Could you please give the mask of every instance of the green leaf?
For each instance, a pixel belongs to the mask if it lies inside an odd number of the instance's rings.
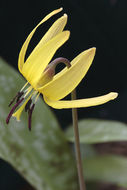
[[[118,141],[122,141],[127,140],[127,125],[123,123],[115,121],[98,120],[96,119],[85,119],[87,120],[83,120],[79,121],[79,126],[80,142],[83,143],[90,143],[88,144],[97,143],[109,142]],[[74,142],[74,138],[73,129],[72,127],[69,127],[66,132],[66,136],[69,141]]]
[[[97,153],[93,145],[91,144],[80,144],[80,149],[82,158],[86,157],[84,158],[88,157],[92,157],[96,155]]]
[[[77,178],[75,164],[73,160],[71,152],[65,139],[64,135],[59,126],[57,121],[52,113],[45,103],[40,98],[35,108],[32,119],[32,130],[30,133],[27,126],[27,113],[23,114],[21,118],[21,122],[17,122],[15,119],[11,118],[9,125],[5,125],[5,120],[10,110],[8,107],[9,102],[22,87],[25,82],[22,77],[1,59],[0,60],[0,157],[8,162],[27,180],[38,190],[71,190],[77,190]]]
[[[108,182],[113,184],[120,185],[124,187],[127,187],[127,158],[126,158],[119,156],[112,155],[108,155],[106,156],[97,156],[85,159],[83,162],[83,166],[84,170],[85,179],[88,181]]]

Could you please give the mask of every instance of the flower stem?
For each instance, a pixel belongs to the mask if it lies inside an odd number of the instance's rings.
[[[72,108],[72,112],[73,124],[75,139],[75,147],[76,157],[77,167],[79,180],[80,190],[86,190],[86,188],[83,175],[83,171],[81,158],[80,147],[79,139],[78,122],[78,117],[77,110],[76,108]],[[57,58],[48,65],[45,71],[48,70],[54,69],[53,70],[54,72],[51,73],[55,73],[55,67],[60,63],[64,63],[67,66],[68,70],[71,66],[71,64],[69,60],[65,58],[61,57]],[[76,89],[72,91],[71,95],[71,99],[74,100],[76,99]]]
[[[72,114],[73,124],[75,139],[75,147],[76,159],[78,174],[80,189],[81,190],[86,190],[86,187],[83,175],[83,170],[81,157],[80,146],[79,138],[78,123],[78,117],[77,108],[72,108]],[[74,100],[76,99],[76,89],[72,91],[71,95],[71,99]]]

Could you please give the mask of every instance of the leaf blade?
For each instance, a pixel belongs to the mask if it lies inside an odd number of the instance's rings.
[[[84,174],[86,178],[87,181],[96,181],[106,182],[114,184],[125,187],[127,187],[127,160],[125,157],[113,155],[108,155],[102,156],[98,155],[84,160],[83,162],[84,172],[85,170]]]
[[[117,141],[122,141],[127,140],[127,125],[123,123],[115,121],[110,121],[95,119],[87,119],[79,121],[79,126],[80,142],[83,143],[93,144],[96,143],[110,142]],[[74,142],[74,138],[73,131],[72,127],[69,127],[66,132],[66,136],[69,141]]]

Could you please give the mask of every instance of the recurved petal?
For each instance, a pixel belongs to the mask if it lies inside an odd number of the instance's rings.
[[[32,31],[28,36],[26,40],[23,45],[19,54],[18,67],[20,72],[21,72],[24,64],[24,61],[27,48],[32,37],[38,27],[43,23],[49,19],[49,18],[58,13],[63,10],[62,9],[62,8],[55,10],[50,13],[45,17],[44,18]]]
[[[55,21],[46,33],[42,38],[36,47],[35,47],[30,56],[34,53],[35,53],[35,51],[51,39],[59,33],[61,33],[63,30],[67,22],[67,16],[65,13],[64,15]]]
[[[39,48],[38,49],[36,52],[29,57],[23,67],[22,72],[22,73],[24,76],[33,87],[35,87],[35,85],[38,81],[42,74],[44,70],[48,64],[59,47],[65,43],[68,40],[70,33],[69,31],[63,31],[55,36],[55,37],[50,40],[43,46]]]
[[[49,99],[45,96],[44,97],[45,102],[50,106],[57,109],[70,108],[75,108],[88,107],[100,105],[105,103],[111,100],[114,100],[118,95],[117,93],[113,92],[109,93],[109,94],[97,97],[85,99],[74,100],[68,101],[53,101]]]
[[[68,70],[67,68],[62,71],[54,77],[52,81],[51,81],[41,88],[38,89],[39,91],[51,100],[59,100],[63,98],[71,92],[80,82],[86,74],[93,60],[95,53],[96,48],[92,48],[85,51],[80,54],[74,59],[72,60],[71,65],[72,65]]]

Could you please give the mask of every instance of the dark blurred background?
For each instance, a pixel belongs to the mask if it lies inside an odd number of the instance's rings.
[[[27,0],[17,1],[1,0],[0,9],[1,26],[0,29],[1,34],[0,37],[0,55],[10,64],[16,69],[18,70],[17,63],[19,51],[28,34],[36,25],[41,19],[51,11],[62,6],[64,8],[63,12],[55,16],[38,29],[31,42],[31,46],[28,50],[28,55],[52,23],[64,13],[68,13],[68,25],[65,27],[71,31],[71,36],[68,42],[56,52],[55,58],[61,56],[65,57],[71,60],[77,55],[84,50],[95,46],[97,49],[96,55],[92,65],[84,80],[82,81],[77,89],[77,94],[78,98],[94,97],[95,96],[102,95],[111,91],[116,91],[119,93],[119,97],[114,101],[112,101],[102,106],[84,109],[79,109],[79,118],[85,118],[92,117],[106,119],[112,119],[120,121],[127,122],[126,111],[127,113],[127,86],[126,82],[127,76],[126,72],[127,66],[127,50],[126,46],[127,40],[127,26],[126,22],[127,16],[127,0],[60,0],[51,0],[25,1]],[[6,166],[8,168],[3,170],[0,168],[0,172],[3,178],[0,178],[0,189],[9,190],[12,188],[13,190],[17,189],[21,190],[29,189],[25,182],[19,176]],[[71,110],[53,110],[62,126],[64,127],[71,123]],[[1,167],[6,163],[0,162]],[[9,188],[6,181],[9,181]],[[10,172],[10,175],[7,173]]]

